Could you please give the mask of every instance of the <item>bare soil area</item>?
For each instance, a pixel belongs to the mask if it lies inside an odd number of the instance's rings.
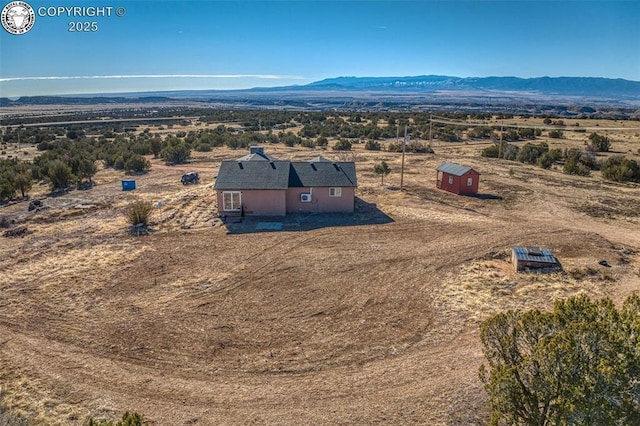
[[[137,190],[121,192],[122,174],[109,170],[99,171],[94,188],[50,198],[43,187],[33,190],[44,206],[29,213],[26,201],[0,207],[0,214],[31,231],[22,237],[0,237],[0,393],[4,407],[36,424],[81,424],[88,416],[118,418],[126,410],[139,412],[157,425],[226,424],[396,424],[473,425],[487,422],[486,396],[476,373],[483,359],[478,326],[482,320],[505,309],[550,308],[554,300],[581,293],[620,301],[640,288],[640,186],[609,183],[598,177],[575,177],[518,163],[478,157],[482,144],[442,144],[434,154],[407,154],[403,191],[399,190],[401,154],[364,151],[359,144],[351,154],[268,145],[266,152],[278,158],[306,159],[320,154],[329,158],[350,157],[356,161],[359,183],[356,213],[345,218],[298,216],[283,220],[282,231],[257,232],[259,220],[227,227],[217,219],[213,183],[221,159],[239,158],[246,152],[217,149],[194,159],[190,165],[167,167],[154,160],[151,173],[136,177]],[[510,249],[517,244],[549,247],[562,263],[566,272],[547,275],[515,274],[509,260]],[[480,196],[458,196],[435,189],[436,167],[446,160],[470,165],[481,173]],[[155,206],[150,236],[129,236],[123,210],[136,200],[150,201]],[[372,167],[384,158],[393,170],[382,186]],[[196,169],[202,178],[200,185],[182,186],[181,174]],[[604,258],[612,267],[597,265]]]

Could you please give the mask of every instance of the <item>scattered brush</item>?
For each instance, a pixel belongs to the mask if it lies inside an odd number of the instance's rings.
[[[153,207],[150,202],[136,202],[127,208],[125,212],[128,221],[131,226],[130,231],[132,234],[139,235],[148,233],[148,226]]]
[[[6,216],[0,216],[0,228],[10,228],[12,223],[12,221]]]

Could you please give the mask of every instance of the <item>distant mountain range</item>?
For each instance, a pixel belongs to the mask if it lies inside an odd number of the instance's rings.
[[[447,76],[430,75],[426,76],[400,77],[345,77],[331,78],[308,84],[299,88],[319,90],[347,90],[421,92],[448,91],[489,91],[537,93],[547,95],[601,97],[613,99],[640,99],[640,82],[621,79],[614,79],[587,77],[549,77],[529,78],[505,77],[474,77],[464,78]]]
[[[466,78],[432,75],[406,77],[341,77],[325,79],[305,85],[237,90],[192,90],[80,95],[25,97],[15,100],[0,97],[0,107],[27,105],[60,104],[116,104],[136,102],[160,104],[171,101],[193,101],[240,107],[283,107],[316,109],[342,107],[347,108],[386,108],[394,106],[411,108],[438,105],[466,105],[479,109],[510,105],[588,105],[640,109],[640,82],[627,80],[590,77],[551,77],[529,78],[507,77],[470,77]]]

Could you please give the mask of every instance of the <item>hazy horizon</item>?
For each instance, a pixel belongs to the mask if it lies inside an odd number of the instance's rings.
[[[191,88],[179,89],[168,88],[141,90],[137,89],[126,91],[88,91],[80,93],[76,92],[12,96],[0,96],[0,98],[6,98],[12,100],[36,96],[54,96],[68,97],[78,96],[82,97],[89,96],[95,96],[99,97],[106,96],[119,96],[142,95],[148,94],[151,95],[167,93],[166,94],[188,92],[220,92],[247,91],[266,89],[277,89],[281,87],[285,89],[293,87],[304,87],[309,83],[295,83],[290,85],[281,85],[259,86],[232,88]],[[357,78],[361,79],[376,78],[413,78],[422,76],[337,76],[315,81],[310,83],[320,82],[326,80],[332,80],[340,78]],[[476,77],[441,76],[455,79],[460,78],[521,78],[516,76],[498,76]],[[114,79],[119,80],[128,78],[125,76],[99,76],[95,80],[105,80]],[[602,77],[572,77],[562,76],[556,77],[543,76],[539,77],[522,78],[526,79],[549,78],[593,78],[598,79]],[[469,89],[467,91],[491,91],[501,92],[501,90],[493,89]],[[51,81],[50,77],[41,79],[34,79],[31,81]],[[149,78],[146,76],[136,76],[130,78],[133,80],[140,78]],[[65,77],[53,79],[55,80],[67,80],[76,78],[70,78]],[[92,78],[89,76],[76,77],[80,80]],[[622,79],[623,80],[640,83],[640,81]],[[621,80],[621,79],[608,79],[611,80]],[[91,87],[90,84],[85,87]]]
[[[29,1],[36,15],[33,29],[17,36],[0,29],[0,97],[191,90],[228,90],[299,85],[341,76],[386,77],[441,75],[460,77],[512,76],[521,78],[550,77],[596,77],[640,81],[640,28],[636,19],[640,14],[640,3],[631,1],[342,1],[138,1],[117,3],[78,1],[67,5],[109,9],[110,16],[69,16],[51,8],[51,2]],[[95,31],[69,31],[71,23],[96,22]],[[115,14],[116,7],[123,7],[121,17]]]

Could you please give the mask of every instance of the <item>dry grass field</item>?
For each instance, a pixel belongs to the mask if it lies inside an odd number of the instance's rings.
[[[255,232],[250,221],[241,232],[232,233],[217,219],[213,184],[220,160],[240,157],[246,152],[223,149],[196,155],[190,165],[169,167],[153,159],[151,173],[136,177],[136,191],[120,191],[121,173],[103,169],[97,175],[95,188],[54,197],[46,196],[46,187],[35,187],[31,197],[43,199],[44,208],[28,213],[26,201],[0,207],[0,212],[31,231],[22,238],[0,237],[0,389],[3,406],[37,424],[82,424],[88,416],[118,418],[125,410],[137,411],[157,425],[270,424],[375,424],[480,425],[487,421],[486,396],[476,373],[483,359],[478,326],[482,320],[505,309],[550,308],[554,300],[577,294],[612,298],[618,302],[640,289],[640,185],[610,183],[598,176],[577,177],[514,162],[481,158],[478,151],[487,144],[434,144],[435,154],[407,154],[403,191],[399,191],[401,154],[365,151],[357,144],[352,154],[268,145],[265,152],[283,159],[307,159],[319,154],[334,159],[355,159],[359,182],[354,218],[336,224],[313,217],[292,217],[283,231]],[[435,189],[436,167],[446,160],[470,165],[481,173],[480,197],[457,196]],[[562,263],[566,272],[547,275],[515,274],[508,258],[513,245],[537,245],[550,248]],[[136,200],[148,200],[155,205],[150,236],[129,236],[123,210]],[[620,128],[605,133],[613,139],[613,149],[640,160],[638,127],[606,122],[599,125]],[[589,134],[567,133],[567,140],[551,140],[552,146],[580,146]],[[393,170],[382,185],[372,166],[385,159]],[[181,186],[180,175],[196,169],[202,178],[200,185]],[[372,223],[371,216],[386,217],[385,223]],[[607,259],[610,269],[597,265],[600,259]],[[587,129],[599,123],[579,123]]]

